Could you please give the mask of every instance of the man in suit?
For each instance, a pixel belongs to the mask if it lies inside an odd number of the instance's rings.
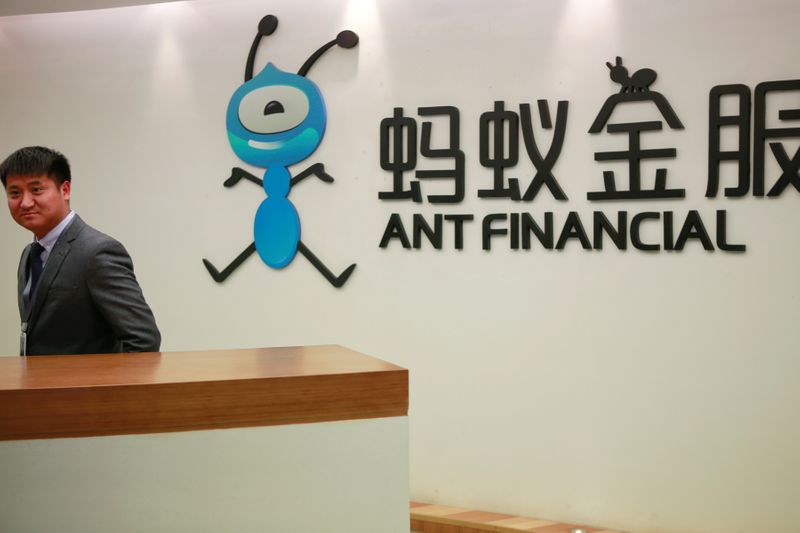
[[[70,209],[71,175],[67,159],[61,153],[42,147],[27,147],[14,152],[0,166],[0,178],[6,191],[9,209],[14,220],[34,234],[34,241],[23,250],[18,269],[18,300],[22,325],[20,344],[21,355],[159,351],[161,338],[153,314],[146,302],[134,274],[131,258],[119,242],[89,226]]]

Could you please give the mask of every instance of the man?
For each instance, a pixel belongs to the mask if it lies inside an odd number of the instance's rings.
[[[0,166],[0,178],[6,191],[10,213],[16,222],[33,233],[34,241],[23,250],[18,272],[18,300],[22,325],[20,348],[21,355],[159,351],[161,337],[152,313],[135,278],[131,258],[119,242],[89,226],[70,209],[71,177],[68,161],[62,154],[44,147],[27,147],[14,152]]]

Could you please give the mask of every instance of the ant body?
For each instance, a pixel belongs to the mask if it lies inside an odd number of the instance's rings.
[[[610,76],[611,80],[618,83],[622,86],[621,93],[634,92],[642,92],[649,91],[649,87],[655,80],[657,75],[654,70],[647,68],[638,70],[631,76],[629,76],[627,68],[622,65],[622,57],[616,56],[616,65],[612,65],[609,61],[605,63],[610,70]]]
[[[326,110],[320,91],[314,83],[305,77],[312,65],[331,47],[354,48],[358,42],[358,37],[354,32],[346,30],[339,33],[335,39],[325,44],[309,57],[296,74],[285,72],[269,63],[254,78],[253,69],[256,51],[263,36],[271,35],[278,26],[278,18],[269,14],[259,22],[257,34],[250,49],[245,72],[245,83],[238,88],[231,97],[226,114],[226,125],[230,144],[235,154],[246,163],[265,169],[263,180],[238,167],[234,167],[224,186],[231,187],[244,178],[263,187],[267,196],[259,207],[254,219],[254,241],[229,265],[220,273],[208,259],[203,259],[203,263],[214,280],[221,283],[256,250],[264,263],[273,268],[279,269],[288,265],[298,252],[308,259],[333,286],[342,287],[357,266],[353,264],[338,276],[334,275],[308,248],[300,239],[300,223],[296,208],[287,197],[292,186],[312,175],[327,183],[333,182],[333,177],[327,174],[322,163],[315,164],[292,178],[287,167],[308,158],[318,147],[323,137],[326,124]]]

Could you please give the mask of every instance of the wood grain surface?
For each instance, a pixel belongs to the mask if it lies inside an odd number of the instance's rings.
[[[482,533],[486,532],[499,533],[570,533],[577,530],[587,533],[622,533],[608,529],[574,524],[551,520],[535,519],[503,514],[471,510],[460,508],[411,501],[410,506],[411,531],[418,533]]]
[[[408,415],[408,373],[405,369],[340,346],[321,346],[157,353],[60,356],[0,357],[0,440],[33,439],[164,432],[273,425],[400,416]]]

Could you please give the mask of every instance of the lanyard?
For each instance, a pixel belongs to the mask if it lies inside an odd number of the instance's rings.
[[[27,356],[27,332],[28,322],[26,321],[21,323],[20,346],[20,356]]]

